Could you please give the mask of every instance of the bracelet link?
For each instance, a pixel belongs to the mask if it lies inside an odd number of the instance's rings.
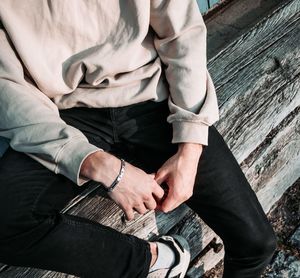
[[[104,187],[104,189],[108,192],[112,192],[113,190],[122,178],[124,174],[125,170],[125,160],[121,158],[120,157],[121,163],[121,165],[120,170],[118,175],[111,185],[108,187]]]

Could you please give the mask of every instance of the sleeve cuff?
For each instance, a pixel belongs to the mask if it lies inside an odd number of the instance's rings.
[[[209,126],[202,123],[191,122],[181,121],[173,121],[172,124],[173,130],[173,134],[172,143],[180,143],[182,142],[197,143],[208,146],[208,130]]]
[[[56,160],[57,164],[55,171],[57,173],[64,175],[75,183],[80,186],[89,181],[89,179],[85,179],[80,176],[80,172],[81,166],[85,158],[89,155],[97,151],[103,151],[103,149],[97,147],[84,140],[80,139],[73,138],[73,140],[66,144],[60,151],[58,155]]]

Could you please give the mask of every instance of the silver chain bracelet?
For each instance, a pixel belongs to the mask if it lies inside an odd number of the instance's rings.
[[[123,176],[125,171],[125,160],[121,158],[120,157],[121,163],[121,167],[118,175],[111,185],[108,187],[104,187],[107,192],[112,192],[113,190],[119,182]]]

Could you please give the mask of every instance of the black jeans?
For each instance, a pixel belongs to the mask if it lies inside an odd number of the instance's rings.
[[[73,274],[82,277],[146,277],[151,259],[148,242],[132,236],[120,233],[110,228],[80,217],[60,213],[60,210],[89,184],[79,187],[63,176],[54,174],[26,155],[9,149],[0,160],[0,217],[1,221],[0,238],[0,261],[11,265],[28,266]],[[199,163],[193,195],[186,203],[222,238],[225,247],[224,270],[224,277],[236,278],[259,277],[262,272],[271,259],[276,247],[276,236],[254,192],[251,188],[229,148],[215,127],[211,126],[209,130],[209,143],[203,150]],[[69,124],[79,129],[86,135],[90,142],[115,155],[121,157],[149,173],[154,172],[170,157],[177,151],[177,145],[171,143],[172,133],[171,125],[166,121],[169,112],[166,100],[159,103],[148,101],[119,108],[73,108],[61,111],[61,117]]]

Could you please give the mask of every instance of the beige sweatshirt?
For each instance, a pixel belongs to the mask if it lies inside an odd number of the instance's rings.
[[[214,85],[207,69],[206,48],[206,28],[195,0],[27,0],[0,0],[0,135],[10,139],[10,146],[17,151],[24,152],[51,170],[67,177],[80,186],[87,181],[79,177],[80,168],[83,161],[89,154],[101,149],[89,143],[86,137],[77,129],[67,124],[60,118],[58,110],[79,106],[94,107],[119,107],[148,100],[161,101],[168,98],[170,114],[167,118],[173,129],[172,143],[191,142],[207,145],[208,139],[208,127],[219,119],[218,105]]]

